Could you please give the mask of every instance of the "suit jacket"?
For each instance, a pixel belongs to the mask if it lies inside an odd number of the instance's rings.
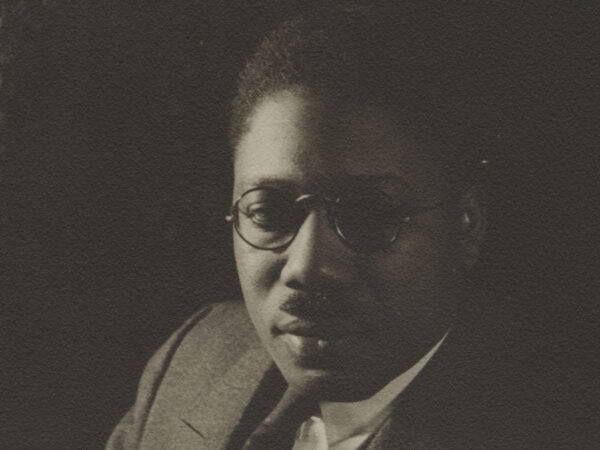
[[[285,382],[261,344],[242,302],[227,302],[202,307],[170,338],[148,363],[141,379],[135,404],[116,427],[107,445],[107,449],[238,449],[254,428],[270,411],[285,390]],[[437,448],[514,448],[526,445],[522,435],[517,432],[518,424],[494,401],[504,393],[489,383],[489,378],[480,376],[483,369],[476,356],[468,350],[453,330],[437,353],[419,375],[395,401],[393,412],[376,434],[366,445],[366,449]],[[458,354],[451,349],[459,346]],[[446,345],[449,340],[455,345]]]

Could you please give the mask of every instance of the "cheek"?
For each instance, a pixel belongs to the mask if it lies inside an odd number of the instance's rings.
[[[421,254],[409,252],[380,260],[370,265],[370,288],[374,295],[374,307],[378,311],[372,311],[372,315],[377,318],[382,329],[388,330],[390,342],[400,342],[403,354],[411,359],[423,354],[435,343],[452,324],[455,304],[453,291],[448,288],[448,280],[445,268],[432,248]]]
[[[276,255],[271,252],[255,249],[251,247],[236,237],[234,240],[234,252],[237,270],[241,288],[247,306],[249,311],[252,316],[256,315],[261,309],[268,298],[271,290],[277,282],[279,272]]]
[[[432,240],[424,237],[409,241],[399,242],[387,252],[369,262],[368,267],[368,278],[372,287],[377,293],[378,298],[388,306],[405,314],[414,309],[434,307],[445,300],[452,271],[451,252],[447,240]]]

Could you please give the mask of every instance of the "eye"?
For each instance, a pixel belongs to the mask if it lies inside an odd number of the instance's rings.
[[[238,218],[238,225],[243,232],[248,233],[262,233],[263,238],[265,233],[288,233],[294,230],[299,218],[299,213],[304,210],[295,204],[293,198],[278,190],[260,188],[249,191],[243,195],[238,204],[239,217]]]
[[[275,223],[279,218],[280,213],[278,213],[276,208],[271,204],[264,202],[249,205],[246,211],[243,213],[253,222],[258,225],[267,225]]]
[[[287,231],[294,228],[295,216],[291,210],[289,205],[279,202],[275,202],[271,201],[267,202],[266,201],[249,204],[243,214],[251,221],[252,225],[266,231]]]

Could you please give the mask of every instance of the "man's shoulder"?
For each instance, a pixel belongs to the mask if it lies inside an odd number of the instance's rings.
[[[135,405],[114,431],[107,448],[129,448],[141,445],[145,448],[187,448],[205,445],[201,448],[219,448],[212,444],[232,428],[271,360],[260,343],[243,303],[235,301],[205,305],[189,317],[155,354],[148,363],[140,381]],[[199,435],[198,429],[206,430]]]
[[[189,317],[164,343],[147,363],[139,388],[144,391],[154,391],[158,390],[158,394],[165,393],[173,394],[173,391],[185,391],[187,384],[192,383],[198,386],[198,380],[210,380],[226,371],[247,352],[260,346],[258,338],[246,311],[244,303],[240,301],[229,301],[217,303],[205,304]]]
[[[259,344],[257,336],[246,310],[244,303],[240,301],[228,301],[205,305],[192,315],[165,344],[173,354],[170,366],[175,368],[182,363],[187,367],[196,363],[206,368],[203,363],[208,360],[216,359],[215,363],[219,366],[227,365],[228,362],[234,362],[244,352],[249,348]]]

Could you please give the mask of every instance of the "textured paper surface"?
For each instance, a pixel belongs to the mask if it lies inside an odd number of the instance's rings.
[[[288,6],[280,2],[151,2],[133,5],[107,1],[6,1],[0,5],[1,128],[0,167],[0,279],[2,371],[0,410],[0,447],[5,448],[102,448],[114,426],[133,401],[140,373],[153,352],[203,303],[240,298],[231,250],[231,230],[223,219],[230,204],[231,176],[227,139],[228,111],[234,80],[244,58],[264,33],[285,17],[310,5],[310,1]],[[505,75],[498,87],[498,121],[488,125],[499,153],[494,155],[499,182],[493,198],[500,210],[496,239],[507,245],[499,260],[504,272],[496,285],[503,301],[490,304],[486,320],[490,351],[497,365],[491,371],[492,395],[509,395],[519,403],[514,406],[531,421],[531,439],[542,447],[592,447],[597,440],[597,392],[591,388],[596,347],[591,332],[597,328],[597,253],[594,236],[598,216],[590,185],[598,176],[594,167],[597,93],[598,64],[591,41],[599,13],[592,3],[556,6],[536,2],[490,6],[489,15],[471,16],[473,30],[485,34],[481,24],[492,17],[506,26],[497,50]]]

